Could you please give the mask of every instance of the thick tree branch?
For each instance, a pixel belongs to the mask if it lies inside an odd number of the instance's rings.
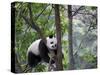
[[[33,19],[32,8],[31,9],[32,6],[31,5],[33,4],[29,3],[28,5],[29,11],[29,15],[30,13],[29,17],[30,15],[31,27],[37,31],[40,35],[42,38],[43,36],[41,29],[34,23]]]
[[[63,70],[62,59],[62,54],[61,41],[61,29],[60,18],[59,5],[55,5],[55,23],[56,27],[57,39],[57,52],[56,65],[56,70]]]
[[[28,18],[22,14],[22,11],[20,14],[21,17],[25,20],[26,24],[27,24],[37,31],[39,33],[39,37],[43,39],[45,39],[43,35],[42,30],[34,23],[32,11],[31,6],[32,8],[31,4],[32,6],[31,2],[29,5],[28,3],[29,13],[29,18]]]

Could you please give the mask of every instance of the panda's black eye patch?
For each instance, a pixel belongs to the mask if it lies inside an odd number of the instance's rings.
[[[53,42],[50,43],[53,44]]]

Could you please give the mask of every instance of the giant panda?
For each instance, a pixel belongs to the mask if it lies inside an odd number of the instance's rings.
[[[47,63],[49,63],[50,58],[48,54],[49,52],[49,50],[53,50],[56,55],[57,51],[57,41],[56,37],[55,37],[52,35],[48,36],[50,37],[46,37],[46,43],[43,43],[45,42],[41,39],[39,39],[33,42],[29,47],[27,52],[28,64],[30,67],[35,67],[39,62],[43,61]]]

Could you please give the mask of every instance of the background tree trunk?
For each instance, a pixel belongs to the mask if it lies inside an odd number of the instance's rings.
[[[59,6],[60,5],[55,5],[55,23],[56,27],[57,39],[57,54],[56,61],[57,59],[56,64],[56,70],[63,70],[62,59],[62,55],[61,42],[61,30],[60,19]]]
[[[68,35],[69,47],[68,51],[69,53],[69,69],[74,69],[75,67],[74,68],[74,63],[73,50],[73,36],[72,38],[73,33],[72,35],[73,32],[72,27],[73,29],[72,22],[72,6],[70,5],[68,5],[68,16],[69,22],[68,31]]]

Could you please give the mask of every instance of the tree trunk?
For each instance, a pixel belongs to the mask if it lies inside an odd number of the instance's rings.
[[[73,50],[73,38],[72,40],[73,36],[72,38],[73,33],[72,35],[73,32],[72,27],[73,29],[72,22],[72,6],[70,5],[68,5],[68,16],[69,22],[68,31],[68,35],[69,47],[68,51],[69,55],[69,68],[70,70],[74,69],[74,63]]]
[[[57,39],[57,51],[56,64],[56,70],[63,70],[62,59],[62,55],[61,42],[61,31],[60,18],[59,5],[55,5],[55,23],[56,27]]]

